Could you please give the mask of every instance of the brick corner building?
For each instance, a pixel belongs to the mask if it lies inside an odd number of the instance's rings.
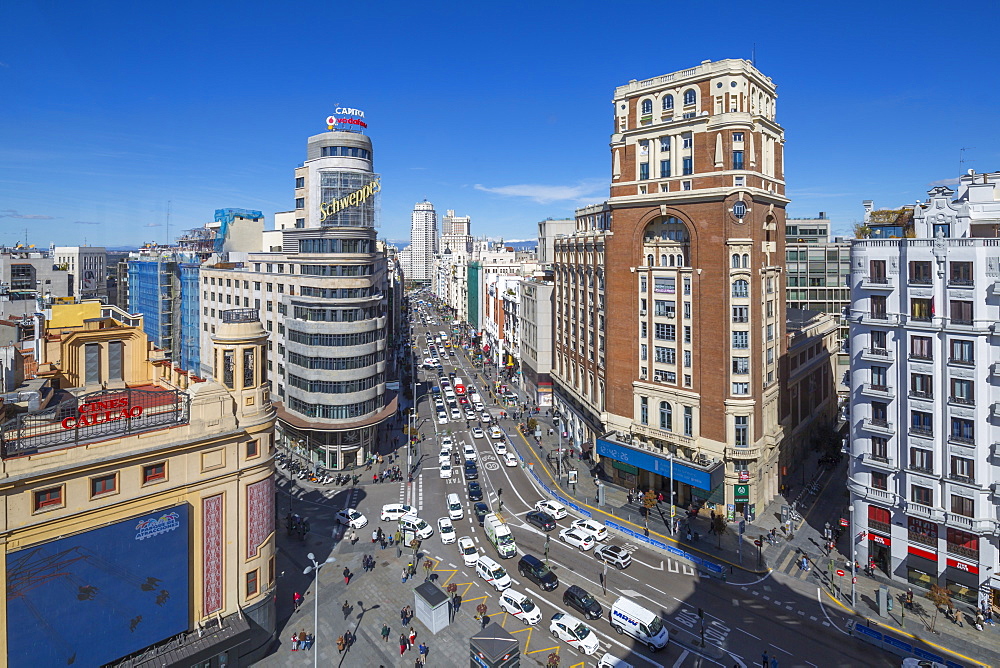
[[[578,232],[555,242],[556,330],[553,382],[572,443],[593,439],[607,475],[624,486],[674,493],[677,505],[706,503],[725,508],[730,519],[744,513],[751,517],[778,492],[779,454],[784,432],[779,398],[780,364],[786,348],[785,285],[782,274],[786,203],[783,164],[784,131],[775,121],[775,85],[748,61],[735,59],[703,63],[693,68],[617,87],[614,98],[610,197],[605,206],[578,211]],[[597,218],[610,223],[589,227],[585,222]]]

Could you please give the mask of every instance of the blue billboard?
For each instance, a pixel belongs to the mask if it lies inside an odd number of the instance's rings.
[[[189,513],[187,504],[180,505],[7,554],[7,636],[9,666],[100,666],[189,629]]]
[[[598,455],[619,461],[626,464],[670,478],[671,474],[671,463],[669,457],[664,457],[648,452],[635,449],[603,439],[597,439],[597,451]],[[710,473],[684,464],[674,459],[672,470],[674,480],[705,491],[712,491],[723,483],[724,467],[720,466],[716,468]]]

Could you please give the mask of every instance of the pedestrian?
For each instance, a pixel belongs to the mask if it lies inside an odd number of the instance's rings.
[[[778,660],[775,656],[771,658],[770,668],[778,668]]]
[[[371,541],[373,544],[377,542],[378,538],[378,531],[374,530],[373,529],[371,536]]]
[[[310,633],[306,635],[306,649],[311,651],[315,639],[314,634]]]
[[[295,592],[293,595],[293,610],[297,610],[300,605],[301,605],[303,598],[299,592]]]
[[[356,639],[353,633],[349,630],[344,633],[346,646],[348,650],[352,647]]]
[[[427,645],[422,642],[418,648],[420,656],[423,657],[423,661],[426,661],[426,657],[428,653],[429,649]]]
[[[390,629],[387,624],[383,623],[381,631],[381,636],[383,637],[383,641],[386,643],[390,634]]]
[[[762,660],[762,668],[770,668],[769,663],[769,657],[767,651],[764,651],[762,655],[761,662]]]
[[[417,635],[412,625],[409,630],[409,644],[412,649],[415,642]]]
[[[349,537],[350,542],[352,546],[356,544],[358,539],[358,537],[356,531],[352,530]]]
[[[342,635],[337,638],[336,643],[338,654],[342,654],[346,648],[346,643],[345,639],[343,635]]]
[[[913,600],[914,598],[912,588],[908,588],[906,595],[906,608],[912,610],[913,608]]]
[[[348,586],[351,575],[349,568],[345,566],[343,573],[344,580],[344,584]]]
[[[599,578],[602,589],[605,595],[607,594],[606,585],[605,575],[602,571],[599,575]]]
[[[633,500],[632,494],[630,489],[627,494],[627,502],[628,504],[632,504]]]
[[[408,646],[406,636],[401,633],[399,637],[400,656],[403,656]]]
[[[345,621],[349,617],[351,610],[350,604],[346,599],[342,607]]]
[[[956,608],[954,615],[954,620],[960,627],[964,627],[963,620],[964,622],[964,614],[961,609]]]
[[[405,626],[406,624],[406,607],[400,609],[400,613],[401,625]]]
[[[299,645],[298,635],[295,633],[293,633],[291,639],[291,651],[298,651]]]

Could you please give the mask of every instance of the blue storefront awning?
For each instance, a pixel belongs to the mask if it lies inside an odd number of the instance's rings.
[[[671,465],[669,457],[658,456],[654,453],[633,448],[623,444],[598,438],[597,443],[597,454],[669,478],[671,477]],[[725,468],[720,462],[711,471],[699,469],[674,458],[673,467],[673,479],[699,489],[709,492],[723,483]]]

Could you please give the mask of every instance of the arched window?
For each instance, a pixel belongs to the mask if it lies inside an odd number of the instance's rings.
[[[641,101],[641,114],[652,114],[652,101],[648,99]]]
[[[695,104],[696,100],[696,93],[694,89],[688,89],[684,94],[684,98],[683,98],[685,106]]]
[[[660,266],[667,266],[667,258],[666,254],[661,254],[660,262]]]
[[[674,108],[674,100],[673,95],[667,94],[663,99],[662,106],[663,110],[669,110]]]
[[[739,268],[740,266],[740,258],[738,254],[733,254],[731,258],[731,267],[734,268]]]
[[[739,279],[741,280],[734,281],[732,285],[732,297],[742,297],[744,298],[749,296],[749,284],[747,280]]]
[[[675,257],[674,255],[670,255],[668,259],[669,264],[672,268],[675,264]]]
[[[647,267],[648,266],[650,267],[654,266],[654,255],[650,254],[646,256]]]
[[[742,267],[745,268],[749,268],[749,262],[750,262],[749,258],[749,254],[743,254],[742,259]]]
[[[677,267],[681,267],[685,266],[684,257],[684,256],[680,254],[676,256],[677,260]]]
[[[672,406],[667,402],[663,400],[660,404],[659,413],[660,429],[671,431],[672,429]]]

